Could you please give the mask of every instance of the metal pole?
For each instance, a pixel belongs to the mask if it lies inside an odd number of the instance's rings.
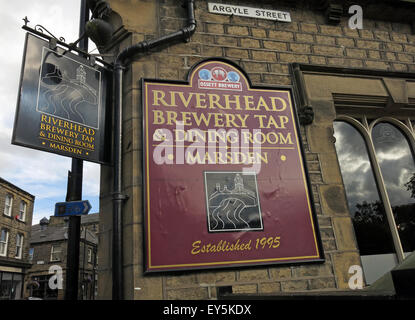
[[[68,240],[67,257],[66,283],[65,300],[78,300],[79,269],[80,241],[80,234],[81,216],[71,216],[69,219]],[[68,175],[68,187],[66,201],[73,201],[82,200],[83,160],[72,158],[72,165],[71,170]],[[81,0],[79,32],[79,36],[83,35],[85,28],[85,24],[89,19],[89,11],[87,5],[86,0]],[[78,44],[82,50],[87,50],[88,46],[88,39],[84,39]]]
[[[120,64],[116,64],[114,70],[114,82],[116,86],[115,91],[115,108],[114,121],[115,125],[114,134],[116,147],[114,151],[115,164],[114,169],[114,183],[113,206],[113,246],[112,259],[113,277],[112,300],[123,300],[123,267],[122,260],[123,262],[122,221],[122,208],[125,198],[122,194],[122,121],[123,115],[122,108],[123,66]]]

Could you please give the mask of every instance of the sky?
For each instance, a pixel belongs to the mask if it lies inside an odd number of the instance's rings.
[[[17,99],[25,36],[26,31],[21,28],[24,24],[23,20],[26,16],[29,20],[28,26],[33,28],[38,24],[42,25],[58,38],[63,36],[68,44],[78,39],[79,25],[80,0],[38,0],[32,1],[22,0],[4,1],[0,1],[0,21],[1,27],[0,38],[3,48],[0,52],[0,120],[0,177],[35,196],[35,200],[32,224],[36,224],[44,217],[48,218],[54,214],[55,202],[65,202],[68,171],[71,167],[71,158],[33,149],[12,145],[11,142]],[[89,200],[92,206],[90,213],[99,212],[99,190],[100,168],[98,164],[84,161],[83,182],[83,200]]]

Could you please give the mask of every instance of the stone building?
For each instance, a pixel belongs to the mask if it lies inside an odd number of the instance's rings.
[[[27,275],[28,279],[28,296],[49,300],[64,299],[67,260],[68,230],[68,222],[65,218],[51,216],[50,220],[43,218],[38,225],[32,225],[32,236],[30,240],[31,260],[32,266],[28,271]],[[80,245],[78,298],[84,300],[91,300],[95,299],[97,287],[97,277],[96,273],[98,240],[96,235],[98,228],[99,216],[97,213],[81,217],[81,234]],[[62,288],[50,288],[49,283],[52,276],[56,275],[57,269],[62,270]],[[58,281],[53,281],[56,285]]]
[[[364,286],[368,286],[398,265],[414,250],[413,189],[415,168],[413,154],[414,147],[415,93],[415,38],[413,25],[415,10],[414,1],[352,1],[245,1],[227,0],[208,1],[194,0],[197,28],[187,41],[167,43],[131,57],[125,71],[122,93],[123,105],[122,193],[129,197],[123,203],[122,244],[123,298],[128,299],[216,299],[223,292],[257,295],[350,290],[349,281],[355,267],[363,269]],[[142,78],[185,82],[194,65],[213,57],[225,58],[245,72],[252,85],[260,87],[277,87],[292,86],[300,125],[299,129],[311,190],[319,237],[324,257],[318,264],[280,264],[159,273],[149,276],[145,274],[145,212],[143,159],[146,152],[142,134],[143,112]],[[145,44],[183,28],[188,23],[186,10],[181,1],[166,0],[148,1],[129,1],[109,0],[108,4],[112,11],[105,17],[115,29],[112,42],[100,51],[117,54],[129,46],[139,43]],[[112,299],[113,229],[112,204],[113,168],[103,166],[101,173],[99,272],[99,299]],[[261,10],[280,10],[290,14],[291,21],[283,22],[208,11],[209,3],[249,7]],[[359,4],[363,10],[363,26],[359,29],[348,23],[357,11],[348,12],[351,4]],[[171,255],[177,254],[182,248],[178,247]]]
[[[0,208],[1,212],[0,219],[0,300],[19,299],[23,299],[25,290],[24,281],[28,268],[30,268],[29,253],[29,245],[34,202],[35,198],[34,196],[5,180],[0,177]]]

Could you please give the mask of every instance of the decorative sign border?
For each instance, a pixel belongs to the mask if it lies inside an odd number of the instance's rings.
[[[323,262],[324,256],[311,196],[311,189],[305,167],[297,117],[292,99],[292,88],[253,87],[244,71],[232,62],[221,58],[203,60],[189,71],[188,82],[142,79],[143,133],[143,185],[145,232],[145,272],[158,272],[288,263]],[[181,150],[190,147],[188,142],[181,144],[173,125],[177,119],[176,113],[207,115],[209,110],[203,109],[203,97],[209,95],[215,99],[211,107],[219,106],[219,97],[244,96],[266,97],[273,101],[280,101],[286,110],[284,114],[288,117],[286,131],[291,133],[289,146],[272,147],[268,145],[262,146],[271,158],[258,175],[246,170],[247,176],[243,177],[243,166],[237,162],[222,165],[218,159],[211,164],[208,154],[204,159],[198,158],[199,146],[194,141],[191,159],[197,158],[197,162],[187,163],[189,153],[185,153],[186,163],[176,163]],[[237,111],[220,110],[222,115],[232,113],[231,119],[235,119]],[[253,116],[264,117],[261,112],[245,111]],[[209,89],[204,88],[209,81],[218,83]],[[176,135],[171,136],[163,126],[169,126]],[[202,123],[197,128],[203,131],[210,128]],[[246,121],[246,127],[253,130],[252,123]],[[157,155],[157,149],[163,146],[164,151]],[[197,99],[201,109],[194,108]],[[244,101],[251,105],[251,97]]]

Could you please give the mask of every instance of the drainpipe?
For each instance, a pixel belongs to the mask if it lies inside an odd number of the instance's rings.
[[[191,36],[195,32],[196,26],[196,22],[194,12],[194,0],[188,0],[184,3],[187,8],[187,26],[177,31],[155,40],[143,41],[124,49],[117,57],[114,64],[114,109],[115,127],[114,132],[115,136],[114,147],[114,189],[112,201],[113,201],[113,243],[112,254],[113,258],[112,265],[112,275],[113,279],[112,300],[122,300],[124,296],[123,279],[123,251],[122,218],[123,203],[128,198],[122,192],[122,140],[123,136],[122,129],[122,108],[123,102],[122,98],[123,80],[123,74],[126,67],[126,60],[131,58],[135,55],[146,52],[153,48],[180,40],[188,42]]]

